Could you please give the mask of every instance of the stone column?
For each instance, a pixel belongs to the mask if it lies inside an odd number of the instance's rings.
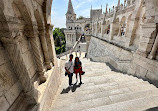
[[[67,34],[65,34],[65,39],[67,42]]]
[[[53,25],[49,24],[47,24],[46,31],[47,47],[48,45],[49,59],[52,67],[53,64],[54,66],[55,56],[56,56],[54,42],[53,33],[52,29],[53,31]]]
[[[70,41],[70,34],[68,34],[68,44]]]
[[[40,77],[40,81],[41,83],[46,81],[46,78],[44,76],[45,70],[44,66],[43,62],[44,64],[43,57],[41,54],[42,54],[41,49],[40,42],[38,34],[35,34],[34,37],[30,37],[29,40],[32,48],[35,61],[37,66],[37,70],[39,74]]]
[[[70,41],[72,44],[72,34],[70,34]]]
[[[98,33],[98,23],[96,23],[96,34],[95,34],[97,37]]]
[[[30,104],[37,104],[38,98],[38,92],[35,88],[32,82],[31,83],[31,79],[29,75],[29,71],[28,71],[23,59],[21,52],[21,48],[19,44],[18,40],[11,39],[5,38],[0,38],[0,39],[4,45],[5,48],[12,66],[16,75],[20,81],[21,83],[21,85],[23,89],[24,94],[26,98],[26,101]]]
[[[157,35],[156,28],[156,24],[154,23],[145,23],[147,24],[143,24],[142,27],[142,34],[140,38],[140,43],[138,48],[137,53],[145,57],[147,57],[150,52],[152,49],[152,47],[154,48],[153,51],[151,53],[150,58],[152,58],[152,54],[154,54],[156,45],[157,45],[156,41],[155,41],[156,33]],[[153,47],[154,41],[156,42],[155,43],[154,47]]]
[[[149,56],[147,56],[151,59],[155,59],[157,50],[158,50],[158,35],[157,35],[156,39],[152,48],[152,51],[151,51]]]
[[[72,38],[72,45],[73,43],[73,34],[70,36],[72,36],[71,40]]]
[[[101,35],[103,38],[103,31],[104,33],[103,29],[104,30],[103,26],[103,22],[101,25]]]
[[[72,34],[72,42],[74,45],[74,34]]]
[[[46,38],[46,34],[45,30],[43,30],[39,32],[39,34],[41,42],[44,55],[45,61],[44,61],[47,68],[47,69],[51,69],[50,59],[49,56],[47,42]]]
[[[120,23],[119,25],[119,31],[117,36],[120,36],[121,35],[121,31],[122,27]]]
[[[114,32],[114,23],[113,21],[110,25],[110,34],[109,39],[110,41],[113,40]]]

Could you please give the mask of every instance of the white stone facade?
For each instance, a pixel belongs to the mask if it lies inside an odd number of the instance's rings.
[[[76,42],[81,37],[79,36],[83,35],[87,38],[85,39],[89,39],[91,35],[91,19],[89,18],[80,18],[82,19],[76,18],[76,15],[73,8],[71,0],[69,0],[68,9],[67,13],[66,14],[66,30],[64,31],[66,40],[66,46],[67,50],[71,49]]]
[[[158,1],[156,0],[127,0],[122,4],[120,4],[120,0],[118,0],[118,5],[108,10],[108,5],[104,14],[101,10],[91,10],[92,26],[92,36],[88,52],[88,56],[93,60],[98,61],[107,62],[111,63],[114,67],[124,72],[128,72],[130,74],[154,81],[158,81],[158,72],[157,74],[158,68],[158,32]]]

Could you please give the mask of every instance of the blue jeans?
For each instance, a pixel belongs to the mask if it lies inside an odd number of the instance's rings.
[[[72,81],[73,73],[69,74],[68,73],[69,81],[69,85],[73,84],[72,83]]]

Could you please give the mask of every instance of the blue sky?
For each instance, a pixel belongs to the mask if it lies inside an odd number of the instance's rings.
[[[94,10],[95,9],[101,8],[101,4],[102,6],[103,11],[105,11],[106,3],[110,4],[109,5],[109,7],[116,6],[118,1],[119,0],[72,0],[72,5],[73,3],[74,10],[77,15],[78,18],[80,16],[89,17],[90,14],[91,4]],[[65,15],[67,11],[68,5],[68,0],[53,0],[52,9],[51,20],[52,18],[52,24],[56,27],[65,28],[66,26],[66,19]],[[122,2],[123,4],[123,0],[121,0]]]

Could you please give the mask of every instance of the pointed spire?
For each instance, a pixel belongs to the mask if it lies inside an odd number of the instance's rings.
[[[101,14],[102,12],[102,4],[101,6]]]
[[[108,4],[106,4],[106,15],[108,12]]]
[[[120,0],[118,0],[118,6],[120,6]]]
[[[91,11],[92,9],[92,4],[91,6]]]
[[[68,7],[67,14],[75,14],[71,0],[69,0]]]

